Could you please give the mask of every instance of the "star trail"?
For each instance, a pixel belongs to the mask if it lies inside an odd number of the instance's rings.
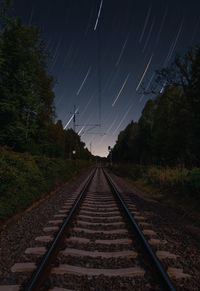
[[[55,79],[55,103],[57,118],[62,120],[64,128],[73,128],[73,112],[74,104],[79,112],[77,116],[77,131],[89,149],[92,143],[93,154],[104,156],[108,155],[108,146],[113,146],[119,133],[132,120],[137,121],[146,102],[153,95],[146,95],[141,90],[148,91],[154,81],[155,71],[167,66],[177,54],[183,54],[191,47],[200,43],[200,2],[196,0],[187,1],[175,0],[134,1],[130,0],[121,1],[111,0],[61,0],[57,1],[49,0],[19,0],[14,3],[14,12],[20,16],[27,25],[37,25],[40,29],[50,55],[49,62],[49,72]],[[90,129],[89,124],[94,126]]]

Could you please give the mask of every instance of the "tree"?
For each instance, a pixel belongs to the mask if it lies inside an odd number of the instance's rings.
[[[190,113],[188,109],[186,100],[185,95],[180,87],[175,87],[171,86],[166,88],[162,95],[156,98],[155,103],[155,107],[153,124],[152,131],[152,147],[153,145],[152,153],[157,163],[172,164],[186,164],[189,157],[189,140],[190,134],[188,130],[190,122]],[[183,128],[186,130],[179,130]]]
[[[142,112],[141,117],[138,122],[134,124],[134,131],[132,122],[119,135],[113,150],[113,156],[116,161],[126,161],[139,162],[145,164],[149,164],[153,163],[165,165],[174,165],[199,166],[200,164],[200,72],[200,48],[197,47],[187,53],[182,57],[177,57],[169,68],[165,68],[159,72],[156,81],[158,85],[164,89],[152,100],[148,100]],[[137,152],[137,157],[132,154]]]
[[[152,157],[153,149],[152,140],[153,120],[155,107],[155,103],[152,99],[148,100],[142,112],[141,118],[140,119],[138,123],[139,129],[139,159],[141,163],[147,163],[152,162]]]
[[[8,17],[9,7],[10,0],[5,0],[0,8],[0,19],[2,23],[2,30],[0,36],[0,122],[1,126],[0,133],[0,146],[10,146],[13,150],[22,152],[27,151],[36,154],[46,155],[51,157],[72,158],[72,151],[76,150],[75,158],[82,159],[89,159],[91,155],[78,135],[72,130],[64,131],[61,120],[55,121],[54,94],[53,90],[54,82],[53,78],[48,73],[48,55],[45,48],[45,45],[41,39],[39,30],[35,27],[28,27],[23,25],[19,19],[12,19]]]
[[[90,159],[92,155],[91,154],[85,146],[85,142],[84,144],[80,139],[80,136],[72,129],[67,129],[69,130],[65,130],[65,157],[68,159],[79,159],[88,160]]]
[[[41,137],[41,133],[54,120],[54,109],[53,102],[54,96],[53,89],[53,79],[47,75],[47,56],[37,28],[23,26],[19,20],[14,20],[7,24],[1,35],[0,48],[0,54],[1,58],[0,65],[0,106],[1,124],[0,145],[10,145],[14,149],[23,151],[30,148],[30,144],[36,145]]]
[[[169,68],[161,70],[158,74],[157,82],[161,84],[164,82],[170,86],[181,88],[184,94],[184,108],[186,117],[187,128],[184,129],[188,134],[188,149],[189,163],[197,165],[200,165],[200,155],[199,151],[200,145],[200,47],[195,47],[188,52],[182,57],[177,57]],[[183,111],[183,105],[182,108]]]
[[[138,154],[139,150],[138,145],[138,124],[132,121],[125,129],[126,130],[121,131],[119,135],[115,145],[112,151],[112,156],[114,161],[121,162],[138,162]]]

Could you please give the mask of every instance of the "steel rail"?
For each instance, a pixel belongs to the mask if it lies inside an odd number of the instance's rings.
[[[59,247],[62,243],[65,235],[66,234],[66,230],[71,222],[83,198],[83,197],[87,190],[96,172],[97,168],[94,169],[92,173],[88,178],[81,191],[74,203],[69,213],[58,232],[46,254],[43,257],[39,265],[34,272],[31,278],[24,288],[25,291],[38,291],[41,285],[44,281],[51,267],[51,263],[56,256],[59,251]]]
[[[122,197],[122,196],[116,185],[108,173],[103,169],[103,172],[112,190],[112,191],[116,196],[122,208],[124,213],[125,213],[132,228],[138,235],[138,236],[142,243],[146,252],[151,260],[159,276],[164,288],[171,291],[176,291],[176,289],[172,282],[167,273],[164,269],[162,264],[152,249],[148,242],[139,226],[134,218],[134,215],[132,215],[127,206],[126,203]]]

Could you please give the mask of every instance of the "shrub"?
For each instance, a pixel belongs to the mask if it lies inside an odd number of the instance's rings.
[[[70,179],[74,175],[78,173],[81,169],[88,166],[87,161],[67,161],[59,159],[37,156],[32,156],[28,154],[20,154],[4,148],[0,148],[0,220],[3,220],[25,209],[35,201],[58,185]]]
[[[197,194],[199,198],[200,196],[200,170],[199,168],[195,168],[190,171],[189,170],[188,177],[188,187],[192,190],[189,192],[194,195],[195,193],[195,197]]]
[[[170,195],[176,194],[183,198],[186,197],[191,197],[200,198],[200,168],[195,168],[190,170],[185,168],[174,168],[153,166],[131,165],[127,165],[123,164],[125,165],[120,165],[115,167],[115,171],[118,171],[118,173],[122,173],[123,176],[127,176],[135,180],[141,179],[148,184],[150,184],[163,190],[167,190]]]
[[[184,185],[186,181],[187,173],[188,175],[188,170],[184,169],[173,168],[155,167],[150,167],[149,169],[148,167],[147,178],[149,183],[160,185],[162,187],[168,187],[170,188],[177,184]]]

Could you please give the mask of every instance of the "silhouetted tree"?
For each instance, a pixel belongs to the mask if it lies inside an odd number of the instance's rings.
[[[161,86],[165,85],[161,93],[153,100],[148,100],[142,112],[142,115],[137,124],[132,127],[133,122],[127,126],[125,130],[120,133],[113,151],[113,159],[116,161],[132,161],[136,163],[150,164],[153,163],[167,165],[177,165],[200,166],[200,73],[200,48],[197,47],[187,53],[182,57],[177,57],[170,67],[164,69],[159,72],[156,82]],[[134,132],[134,139],[131,139],[132,134],[130,127]],[[137,153],[137,157],[133,155],[133,152]]]
[[[19,19],[13,19],[8,16],[10,0],[3,2],[0,8],[0,19],[2,23],[2,29],[0,33],[0,122],[1,126],[0,131],[0,146],[10,146],[13,150],[22,152],[27,151],[36,154],[43,154],[51,157],[72,158],[72,150],[76,151],[75,157],[79,159],[89,159],[91,155],[78,135],[72,130],[64,131],[61,120],[55,121],[54,94],[53,90],[54,82],[53,78],[48,74],[48,55],[43,42],[40,36],[40,31],[35,27],[28,27],[22,24]]]

